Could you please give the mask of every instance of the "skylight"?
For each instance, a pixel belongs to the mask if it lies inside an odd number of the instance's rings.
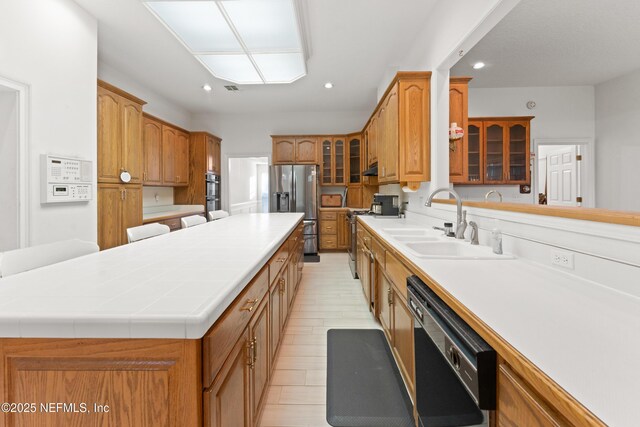
[[[273,84],[290,83],[306,75],[306,64],[299,23],[293,0],[160,0],[146,0],[145,5],[215,77],[239,84]]]

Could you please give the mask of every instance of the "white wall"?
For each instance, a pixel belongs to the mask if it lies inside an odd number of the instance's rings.
[[[173,187],[163,187],[143,186],[143,208],[158,206],[162,206],[171,205],[174,203],[174,191]]]
[[[192,130],[191,113],[184,109],[179,107],[173,102],[149,89],[142,83],[134,79],[105,63],[101,60],[98,64],[98,78],[107,82],[147,102],[143,108],[145,112],[187,130]]]
[[[598,207],[620,210],[640,211],[640,177],[638,166],[640,159],[640,136],[637,131],[640,123],[640,69],[629,74],[597,85],[595,89],[596,115],[596,203]]]
[[[0,194],[2,194],[2,203],[0,203],[0,252],[18,248],[19,242],[17,223],[18,218],[17,169],[18,126],[17,105],[17,94],[13,91],[3,91],[0,85]]]
[[[531,122],[530,134],[532,147],[534,140],[540,138],[595,138],[595,102],[593,86],[570,86],[566,87],[526,87],[504,88],[469,88],[469,117],[498,116],[536,116]],[[537,194],[520,194],[518,185],[482,186],[456,186],[454,186],[464,199],[483,199],[487,191],[495,189],[503,193],[504,202],[537,203]],[[536,101],[536,107],[530,111],[526,106],[527,101]],[[532,173],[532,182],[537,178]]]
[[[293,112],[250,114],[202,114],[193,116],[193,130],[201,130],[210,132],[222,138],[222,205],[225,210],[229,210],[228,183],[224,181],[228,175],[228,156],[233,155],[249,155],[271,157],[272,148],[270,134],[336,134],[360,131],[363,127],[371,112],[366,110],[360,112],[327,112],[307,113]]]
[[[3,0],[0,4],[0,76],[29,85],[30,89],[29,133],[28,137],[30,146],[29,168],[30,172],[29,197],[30,216],[29,221],[30,244],[38,244],[72,238],[78,238],[95,242],[97,238],[97,211],[95,199],[87,204],[73,204],[40,206],[40,153],[53,153],[81,157],[96,161],[96,109],[97,31],[96,20],[71,0]]]

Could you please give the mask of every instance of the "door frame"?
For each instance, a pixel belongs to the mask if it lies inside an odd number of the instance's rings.
[[[30,207],[29,202],[30,198],[29,159],[29,101],[30,89],[29,85],[0,76],[0,86],[2,86],[16,92],[17,104],[17,130],[18,134],[17,143],[17,155],[16,164],[17,201],[18,213],[16,218],[18,231],[18,247],[23,248],[28,246],[30,242],[29,222],[30,214]]]
[[[539,167],[538,163],[539,155],[539,145],[575,145],[579,147],[581,154],[585,156],[582,161],[577,163],[577,168],[580,179],[577,193],[582,196],[582,207],[595,208],[595,147],[593,138],[535,138],[533,141],[533,151],[535,154],[535,161],[533,162],[534,174],[535,180],[532,176],[532,190],[534,203],[537,204],[537,195],[539,194],[538,181]]]
[[[222,209],[230,213],[230,203],[229,205],[230,196],[229,161],[232,158],[239,158],[262,157],[267,158],[267,163],[268,167],[272,166],[272,152],[262,152],[260,153],[226,153],[221,156],[224,161],[221,168],[221,179],[225,182],[221,189],[223,191]],[[225,176],[228,179],[224,179]]]

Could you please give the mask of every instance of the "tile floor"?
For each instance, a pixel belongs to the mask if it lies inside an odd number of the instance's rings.
[[[261,421],[261,427],[308,427],[329,426],[326,421],[326,331],[332,328],[379,328],[379,325],[367,308],[359,281],[352,278],[346,253],[323,253],[320,263],[305,263],[303,276],[284,335],[282,344],[277,360]]]

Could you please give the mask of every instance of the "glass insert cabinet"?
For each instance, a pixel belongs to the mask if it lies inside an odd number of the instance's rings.
[[[464,180],[456,184],[530,184],[530,123],[534,116],[520,117],[469,118],[467,129],[466,168]]]

